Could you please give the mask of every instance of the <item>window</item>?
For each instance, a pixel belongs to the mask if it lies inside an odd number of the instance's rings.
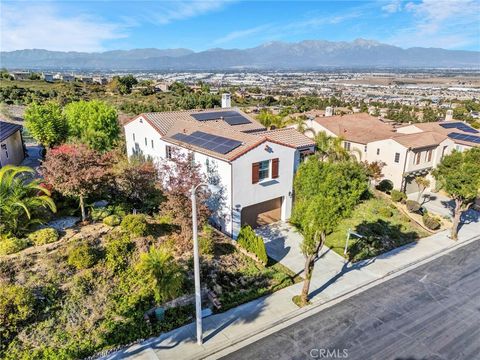
[[[147,146],[147,138],[145,136],[145,146]]]
[[[380,150],[378,147],[376,153],[378,155],[380,155]]]
[[[344,148],[348,151],[350,151],[351,147],[351,143],[349,142],[344,142]]]
[[[133,135],[133,141],[135,141],[135,133],[131,134]]]
[[[154,140],[151,140],[151,146],[153,150],[154,147]]]
[[[278,178],[279,174],[279,160],[280,159],[276,158],[271,160],[267,160],[255,163],[252,164],[252,185],[262,181],[266,179],[272,178],[273,179]],[[270,169],[270,162],[271,164],[271,172]]]
[[[266,160],[259,163],[259,181],[261,181],[268,178],[269,176],[270,161],[268,160]]]
[[[166,157],[167,159],[171,159],[172,157],[172,147],[168,145],[166,145]]]
[[[400,159],[400,153],[395,153],[395,155],[394,159],[395,163],[399,163]]]
[[[444,146],[442,150],[442,160],[445,155],[446,151],[448,147],[449,146]]]
[[[415,163],[416,165],[420,164],[421,156],[421,152],[417,152],[415,155]]]
[[[367,145],[365,145],[364,148],[364,152],[367,152]]]
[[[427,154],[427,162],[430,162],[432,160],[432,156],[433,150],[429,150]]]

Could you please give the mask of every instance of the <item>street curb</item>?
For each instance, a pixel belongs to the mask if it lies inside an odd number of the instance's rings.
[[[456,242],[450,246],[446,247],[398,268],[390,271],[378,278],[367,282],[354,289],[342,293],[333,298],[323,302],[319,301],[303,308],[296,309],[280,319],[271,322],[254,331],[249,332],[249,333],[231,340],[227,343],[221,344],[198,355],[190,358],[193,360],[209,358],[216,359],[214,355],[228,348],[236,345],[250,338],[257,336],[266,331],[275,327],[306,315],[310,313],[315,313],[323,310],[321,307],[327,308],[384,282],[388,280],[404,273],[459,248],[460,248],[480,239],[480,235],[476,235],[460,242]],[[236,350],[232,349],[232,351],[221,355],[225,356]],[[291,325],[289,324],[284,327]]]

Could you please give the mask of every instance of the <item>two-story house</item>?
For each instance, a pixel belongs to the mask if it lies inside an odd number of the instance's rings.
[[[431,187],[435,186],[434,181],[429,172],[440,162],[443,156],[451,152],[454,148],[454,142],[445,134],[432,131],[417,132],[413,131],[401,131],[407,127],[396,127],[392,123],[365,113],[349,115],[317,117],[309,121],[308,126],[314,129],[316,133],[323,131],[331,136],[342,137],[344,148],[350,151],[360,161],[372,162],[376,161],[385,163],[382,172],[384,178],[392,181],[394,188],[409,193],[418,191],[418,187],[413,180],[418,176],[425,176],[431,180]]]
[[[151,157],[155,162],[166,161],[171,157],[173,148],[189,153],[193,160],[198,163],[208,179],[216,179],[214,185],[221,189],[222,201],[211,218],[217,227],[235,239],[242,225],[248,224],[254,227],[280,220],[287,220],[290,216],[292,208],[293,184],[294,173],[304,155],[313,152],[315,144],[312,140],[293,129],[268,130],[256,121],[237,109],[224,109],[201,111],[186,111],[140,114],[124,125],[128,156],[138,153]]]

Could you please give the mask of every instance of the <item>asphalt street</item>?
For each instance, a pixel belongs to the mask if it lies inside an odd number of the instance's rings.
[[[401,360],[442,359],[448,360],[463,359],[480,359],[480,240],[470,244],[350,298],[336,305],[262,339],[228,355],[223,359],[359,359],[364,360],[377,359],[381,360],[394,359]]]

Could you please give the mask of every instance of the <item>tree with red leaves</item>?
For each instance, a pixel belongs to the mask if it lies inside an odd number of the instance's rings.
[[[41,166],[41,173],[47,183],[63,195],[78,198],[81,210],[82,221],[86,220],[85,204],[84,203],[86,197],[92,194],[109,182],[111,174],[111,158],[110,154],[102,154],[90,149],[85,144],[66,144],[48,150],[46,157]]]
[[[190,198],[190,192],[192,187],[206,181],[205,177],[200,170],[200,164],[196,163],[192,157],[193,153],[185,154],[173,148],[171,159],[161,163],[159,168],[160,178],[163,182],[163,190],[167,197],[167,199],[163,206],[163,210],[170,215],[175,223],[181,227],[182,234],[185,240],[190,240],[192,236],[192,218],[191,216],[192,206]],[[209,195],[208,190],[202,188],[197,191],[198,201],[197,200],[198,221],[199,227],[206,223],[211,213],[206,204],[206,201]]]

